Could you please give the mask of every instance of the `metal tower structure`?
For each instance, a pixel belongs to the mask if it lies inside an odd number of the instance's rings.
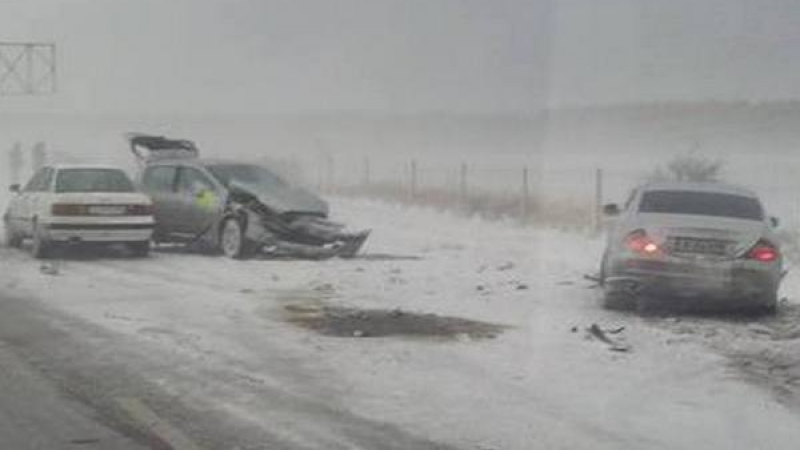
[[[0,42],[0,96],[17,95],[43,95],[54,94],[57,88],[56,53],[56,47],[54,43],[20,42]]]

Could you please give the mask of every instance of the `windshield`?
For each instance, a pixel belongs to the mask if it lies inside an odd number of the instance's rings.
[[[763,211],[759,202],[754,198],[729,194],[691,191],[650,191],[644,193],[639,208],[639,213],[657,213],[695,215],[722,217],[763,221]]]
[[[97,192],[102,193],[123,193],[134,192],[135,189],[131,180],[123,171],[115,169],[63,169],[58,172],[56,183],[56,192],[61,193]]]
[[[260,166],[247,164],[220,164],[208,166],[208,170],[223,184],[228,187],[232,182],[268,188],[276,188],[286,186],[286,182],[276,175],[267,169]]]

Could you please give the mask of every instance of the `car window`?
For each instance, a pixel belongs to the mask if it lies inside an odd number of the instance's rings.
[[[763,210],[759,201],[754,198],[730,194],[707,192],[685,191],[650,191],[643,194],[639,209],[640,213],[662,213],[710,216],[754,220],[763,220]]]
[[[196,169],[188,167],[182,167],[179,172],[177,186],[180,193],[196,194],[201,192],[210,190],[211,191],[215,190],[215,187],[212,181],[204,174],[200,171]]]
[[[56,192],[61,193],[97,192],[112,193],[134,192],[134,187],[132,182],[128,176],[121,170],[115,169],[105,169],[81,168],[79,169],[65,169],[59,170],[56,179]]]
[[[173,166],[155,166],[147,169],[143,177],[142,184],[147,191],[154,192],[173,192],[175,188],[175,181],[177,170],[177,168]]]

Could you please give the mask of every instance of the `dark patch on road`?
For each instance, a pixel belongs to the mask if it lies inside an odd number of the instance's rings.
[[[506,326],[484,322],[432,314],[422,314],[398,310],[366,309],[300,304],[285,305],[287,320],[291,323],[327,336],[342,337],[374,337],[403,336],[445,338],[457,339],[463,337],[474,339],[490,339],[505,331]]]

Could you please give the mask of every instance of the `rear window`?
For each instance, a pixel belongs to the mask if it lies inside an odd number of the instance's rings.
[[[114,169],[63,169],[58,171],[56,183],[56,192],[61,193],[69,193],[92,192],[113,193],[134,192],[134,187],[132,181],[123,171]]]
[[[754,198],[730,194],[689,191],[649,191],[644,193],[639,208],[640,213],[660,213],[710,216],[763,221],[763,210],[759,201]]]

